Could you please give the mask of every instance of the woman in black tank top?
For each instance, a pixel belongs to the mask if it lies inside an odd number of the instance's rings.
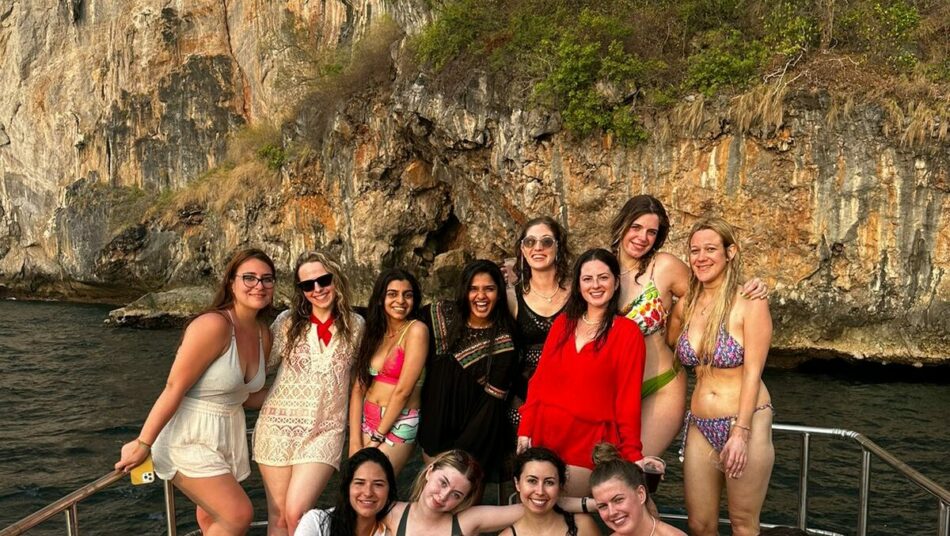
[[[462,450],[451,450],[436,456],[416,480],[411,495],[411,503],[399,502],[387,516],[386,523],[390,528],[396,527],[395,536],[448,536],[466,536],[496,531],[513,523],[523,515],[524,510],[521,505],[505,506],[471,506],[482,496],[484,473],[474,457]]]
[[[540,447],[526,449],[513,460],[513,471],[515,486],[521,502],[525,507],[524,517],[500,533],[500,536],[592,536],[601,534],[593,518],[584,514],[573,514],[566,512],[557,505],[566,475],[566,465],[552,450]]]
[[[516,430],[520,420],[517,409],[525,402],[528,382],[537,367],[543,346],[554,320],[563,308],[569,295],[570,267],[569,261],[571,254],[564,229],[552,218],[545,216],[532,219],[525,224],[515,246],[517,251],[512,277],[518,282],[508,288],[508,305],[518,329],[518,360],[509,398],[508,420]]]

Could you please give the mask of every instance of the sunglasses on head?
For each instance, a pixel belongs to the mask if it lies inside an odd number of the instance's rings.
[[[333,273],[327,273],[323,275],[313,279],[300,281],[296,284],[298,288],[305,292],[313,291],[316,284],[321,288],[325,288],[331,286],[333,282]]]
[[[536,244],[540,243],[542,249],[550,249],[556,244],[556,240],[554,238],[549,236],[545,236],[539,239],[530,236],[522,239],[521,244],[524,248],[529,249],[534,248]]]

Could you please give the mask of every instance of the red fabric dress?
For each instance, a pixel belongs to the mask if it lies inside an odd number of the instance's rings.
[[[641,386],[643,378],[645,354],[644,338],[636,323],[624,317],[616,317],[603,346],[595,349],[596,342],[591,341],[577,353],[574,333],[564,339],[567,317],[561,314],[554,322],[545,343],[537,370],[529,382],[526,403],[520,408],[521,418],[518,435],[531,437],[532,445],[551,448],[568,464],[592,469],[591,451],[598,442],[606,441],[615,444],[624,458],[633,461],[641,459]]]

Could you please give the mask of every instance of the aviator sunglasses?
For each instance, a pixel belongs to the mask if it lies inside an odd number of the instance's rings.
[[[540,243],[541,249],[549,249],[553,247],[557,242],[553,237],[549,236],[545,236],[539,239],[529,236],[521,239],[521,244],[524,248],[529,249],[534,248],[536,244]]]
[[[333,273],[327,273],[323,275],[313,279],[301,281],[296,284],[298,288],[305,292],[312,292],[317,284],[321,288],[325,288],[331,286],[333,282]]]

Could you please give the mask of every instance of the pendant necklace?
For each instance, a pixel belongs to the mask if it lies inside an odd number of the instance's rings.
[[[543,299],[548,303],[552,303],[554,297],[558,294],[560,290],[560,286],[557,286],[554,292],[550,296],[546,296],[539,291],[535,288],[531,289],[531,292],[535,294],[539,297]]]

